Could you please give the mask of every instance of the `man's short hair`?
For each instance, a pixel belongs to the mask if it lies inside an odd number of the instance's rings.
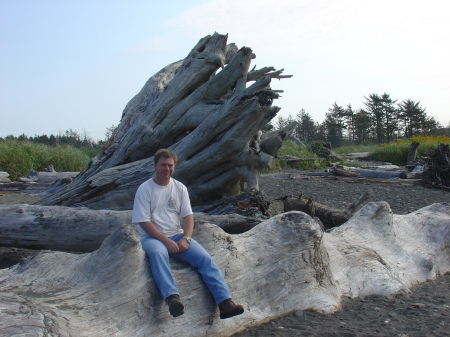
[[[154,164],[156,165],[158,162],[160,158],[171,158],[174,160],[174,164],[176,164],[178,159],[176,154],[174,151],[167,149],[160,149],[155,153],[154,158]]]

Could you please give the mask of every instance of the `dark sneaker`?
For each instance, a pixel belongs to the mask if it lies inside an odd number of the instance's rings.
[[[180,300],[180,298],[178,294],[172,294],[174,295],[169,295],[165,300],[169,307],[169,311],[170,313],[173,317],[177,317],[183,314],[184,312],[184,306]]]
[[[221,319],[224,319],[239,315],[243,313],[244,312],[244,308],[242,305],[238,305],[234,303],[232,299],[228,299],[223,301],[219,304],[220,316]]]

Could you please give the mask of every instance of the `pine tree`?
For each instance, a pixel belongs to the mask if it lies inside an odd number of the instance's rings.
[[[395,133],[398,129],[398,110],[394,105],[397,100],[392,100],[389,94],[384,93],[381,97],[382,111],[383,111],[386,140],[387,143],[391,142],[394,138]]]
[[[426,110],[420,106],[420,101],[416,102],[410,99],[406,99],[399,104],[399,117],[404,134],[406,138],[411,138],[413,135],[420,134],[424,128],[425,124],[427,120]]]
[[[344,136],[344,130],[346,129],[345,120],[345,111],[340,105],[339,107],[335,102],[332,107],[327,111],[329,111],[326,115],[325,123],[327,132],[327,141],[331,143],[333,147],[337,147],[342,145]]]
[[[372,127],[372,119],[370,115],[366,110],[360,109],[355,115],[355,132],[356,142],[359,144],[363,144],[368,141],[370,140],[370,135]]]
[[[356,132],[356,117],[355,112],[352,108],[350,104],[349,104],[345,110],[345,117],[348,133],[348,137],[349,141],[351,144],[355,144]]]
[[[296,134],[297,138],[304,142],[309,142],[315,139],[316,134],[317,130],[316,124],[310,115],[303,109],[301,109],[299,113],[297,115],[297,122],[298,124],[296,130]]]
[[[385,133],[383,108],[382,99],[379,95],[375,94],[370,94],[368,98],[364,97],[366,100],[364,103],[366,107],[365,111],[370,114],[374,125],[374,135],[377,143],[382,143],[385,138]]]

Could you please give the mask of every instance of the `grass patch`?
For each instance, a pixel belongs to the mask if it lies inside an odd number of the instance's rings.
[[[417,158],[426,155],[432,149],[437,148],[439,143],[450,144],[450,137],[446,136],[415,136],[411,139],[401,139],[387,144],[353,145],[343,146],[332,150],[344,159],[348,153],[369,152],[370,154],[369,160],[384,162],[389,162],[395,165],[403,166],[405,165],[410,146],[413,141],[418,141],[420,145],[417,150]],[[306,162],[297,163],[293,168],[312,171],[324,168],[329,166],[329,162],[318,157],[312,150],[314,146],[313,142],[304,146],[292,141],[285,141],[278,152],[278,157],[286,156],[290,156],[302,158],[315,158],[315,160]],[[267,173],[275,171],[279,171],[288,167],[286,162],[278,158],[275,169],[269,170],[265,170],[262,172]],[[352,162],[353,167],[356,164]]]
[[[393,142],[386,144],[382,144],[374,150],[371,154],[370,159],[372,160],[393,163],[391,164],[398,165],[405,165],[407,156],[411,144],[405,143],[399,143]]]
[[[306,147],[293,141],[287,140],[289,141],[284,141],[281,147],[278,152],[278,157],[289,156],[301,158],[315,158],[311,161],[300,162],[293,165],[289,167],[285,160],[279,159],[276,160],[276,164],[274,168],[269,170],[270,169],[263,170],[263,173],[267,173],[275,171],[280,171],[287,168],[290,168],[306,170],[315,170],[326,167],[326,164],[315,154],[306,146]]]
[[[46,167],[53,165],[55,170],[61,172],[66,172],[70,171],[77,172],[86,168],[91,158],[83,151],[67,145],[55,146],[54,147],[26,141],[10,140],[0,141],[0,171],[5,171],[9,173],[11,180],[21,177],[27,177],[30,169],[37,171],[45,171]]]
[[[376,161],[389,162],[396,165],[402,166],[406,164],[407,155],[409,151],[411,143],[415,141],[419,142],[420,144],[417,150],[417,158],[423,156],[432,149],[437,147],[439,143],[450,144],[450,137],[446,136],[413,136],[412,139],[400,139],[387,144],[356,146],[344,146],[333,150],[337,153],[343,156],[349,153],[360,152],[371,152],[371,156],[367,159]]]

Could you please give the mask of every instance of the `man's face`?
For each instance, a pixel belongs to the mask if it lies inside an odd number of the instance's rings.
[[[168,157],[170,158],[161,157],[155,165],[155,171],[157,179],[164,180],[169,179],[172,175],[174,171],[175,166],[173,158]]]

